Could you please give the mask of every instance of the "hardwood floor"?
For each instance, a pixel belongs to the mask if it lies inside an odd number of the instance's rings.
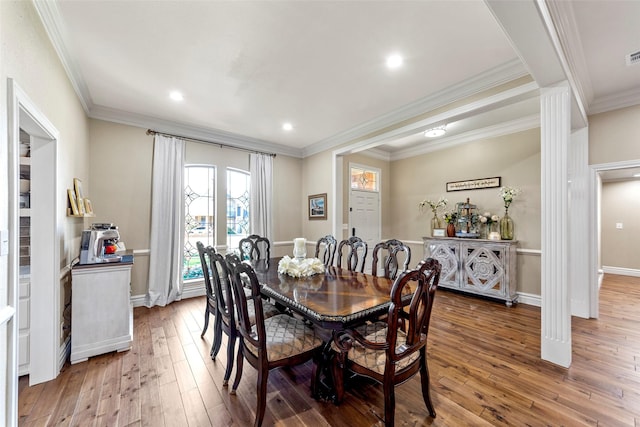
[[[432,397],[437,413],[436,419],[429,418],[421,394],[418,376],[396,388],[396,425],[471,426],[495,425],[568,426],[640,426],[640,278],[606,275],[601,289],[600,320],[572,318],[573,362],[568,370],[540,360],[540,309],[524,305],[507,308],[503,304],[438,290],[431,322],[429,356]],[[57,380],[31,387],[24,376],[19,383],[19,420],[21,426],[67,425],[77,426],[251,426],[254,418],[256,372],[246,363],[237,396],[230,395],[222,385],[225,363],[223,350],[215,362],[208,357],[213,333],[211,325],[204,340],[200,338],[205,303],[203,297],[183,301],[161,308],[135,308],[134,346],[130,351],[93,357],[87,362],[65,366]],[[380,386],[362,379],[346,392],[344,402],[339,406],[311,399],[309,391],[311,363],[296,368],[275,370],[270,373],[264,426],[363,426],[382,425],[384,403]]]

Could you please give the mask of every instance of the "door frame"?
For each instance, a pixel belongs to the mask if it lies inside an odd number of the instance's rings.
[[[600,283],[599,270],[601,266],[599,262],[600,258],[601,244],[601,226],[600,222],[601,214],[601,203],[600,199],[601,185],[601,179],[599,179],[599,173],[604,171],[640,167],[640,159],[590,165],[589,179],[590,189],[590,219],[589,230],[591,230],[590,237],[590,247],[591,267],[589,284],[590,304],[590,317],[595,318],[599,318],[599,289]]]
[[[37,234],[31,236],[31,258],[39,260],[36,277],[31,273],[30,308],[30,386],[56,378],[59,374],[60,324],[60,241],[58,233],[59,216],[58,203],[59,192],[57,186],[57,144],[59,140],[59,132],[12,78],[8,78],[8,84],[9,208],[9,287],[10,299],[17,311],[19,292],[19,225],[20,221],[19,208],[19,131],[21,127],[37,141],[38,150],[43,150],[36,157],[32,157],[32,168],[38,168],[38,178],[32,182],[32,191],[37,191],[45,201],[39,208],[32,211],[31,228],[38,230]],[[15,387],[13,399],[17,399],[17,323],[18,313],[16,312],[10,345],[12,357],[11,364],[8,368],[12,375],[7,377],[7,383],[14,382],[10,387]]]

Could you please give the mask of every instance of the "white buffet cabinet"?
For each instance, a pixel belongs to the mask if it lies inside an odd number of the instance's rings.
[[[517,301],[516,284],[517,274],[516,249],[517,241],[497,241],[480,239],[427,237],[423,237],[425,258],[431,257],[439,261],[442,266],[439,285],[441,287],[497,299],[504,300],[508,307]]]
[[[130,289],[132,262],[124,262],[83,265],[77,265],[72,268],[72,276],[71,363],[82,362],[93,356],[113,351],[122,351],[127,350],[131,347],[133,336],[133,309],[130,299]]]

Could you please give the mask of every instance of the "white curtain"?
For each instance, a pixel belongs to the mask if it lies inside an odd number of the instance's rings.
[[[253,233],[267,238],[272,242],[272,182],[273,156],[264,154],[250,153],[250,171],[251,175],[250,182],[250,209],[251,231]]]
[[[165,305],[181,298],[182,289],[182,259],[184,232],[184,160],[185,142],[181,139],[155,134],[154,144],[152,187],[151,226],[148,293],[146,297],[146,306]]]

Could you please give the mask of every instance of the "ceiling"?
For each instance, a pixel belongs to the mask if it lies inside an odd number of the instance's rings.
[[[640,51],[640,28],[634,18],[640,16],[640,1],[608,2],[601,1],[549,2],[540,6],[533,0],[502,2],[498,0],[441,1],[35,1],[35,5],[89,117],[147,127],[166,132],[302,157],[355,140],[363,141],[359,149],[374,149],[383,155],[401,157],[449,142],[462,141],[484,132],[509,132],[539,125],[538,87],[568,78],[577,98],[575,112],[594,113],[640,103],[640,65],[625,66],[625,54]],[[447,136],[430,142],[423,137],[424,129],[447,122]],[[385,58],[395,52],[405,57],[403,66],[392,71],[385,66]],[[479,97],[481,91],[490,91],[514,80],[513,89],[493,98]],[[168,98],[171,90],[183,92],[184,100],[176,103]],[[293,131],[283,131],[283,122],[293,123]],[[554,23],[545,22],[542,11],[548,11]],[[406,121],[417,116],[422,119],[410,123]]]

